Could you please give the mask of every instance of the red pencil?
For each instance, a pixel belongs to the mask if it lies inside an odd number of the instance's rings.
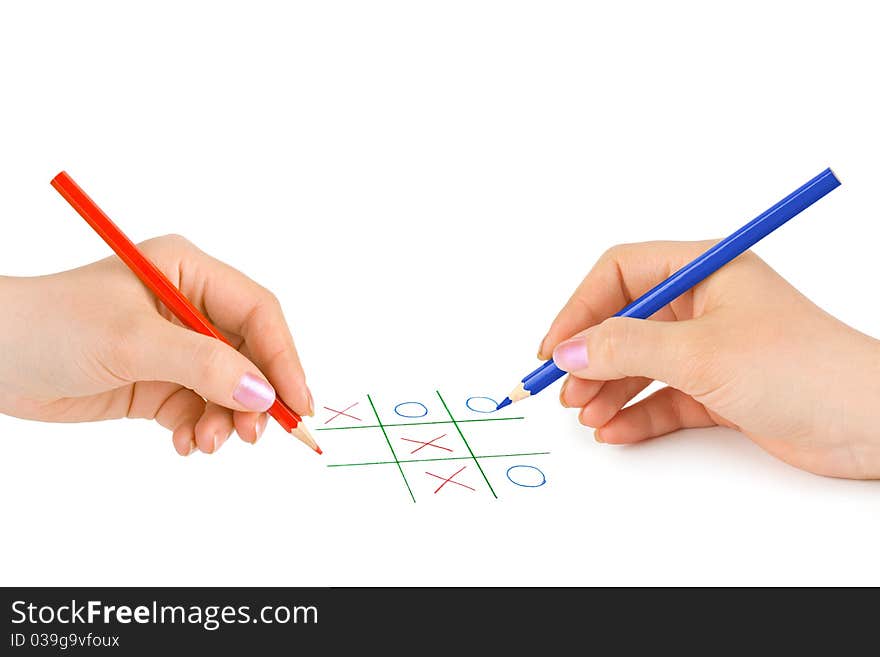
[[[184,325],[197,332],[230,343],[207,319],[135,245],[91,199],[66,172],[62,171],[51,181],[52,185],[103,239],[132,271]],[[320,455],[321,450],[303,423],[301,416],[284,403],[277,395],[276,399],[268,412],[286,431],[292,434]]]

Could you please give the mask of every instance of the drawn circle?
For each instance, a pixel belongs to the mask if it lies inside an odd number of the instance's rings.
[[[397,404],[394,408],[394,412],[399,416],[405,418],[420,418],[425,416],[429,413],[427,407],[423,404],[416,401],[409,401]],[[420,414],[408,414],[397,410],[405,406],[411,406],[420,406],[423,412]]]
[[[496,412],[498,404],[494,399],[483,396],[471,396],[466,401],[466,407],[470,410],[474,412],[486,414]],[[487,410],[480,408],[481,404],[479,404],[475,407],[471,405],[472,400],[487,400],[492,406]]]
[[[521,487],[534,488],[540,487],[546,484],[546,477],[540,469],[534,466],[528,465],[514,465],[507,469],[506,474],[507,478],[514,484]],[[522,481],[518,481],[511,476],[511,472],[518,469],[532,471],[527,474],[528,479],[526,479],[527,483],[523,483]],[[520,473],[521,476],[526,473]]]

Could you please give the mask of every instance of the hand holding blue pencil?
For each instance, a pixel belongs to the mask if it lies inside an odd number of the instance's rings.
[[[834,173],[828,168],[748,223],[619,311],[613,316],[646,319],[750,248],[759,241],[840,185]],[[566,374],[550,359],[527,375],[497,407],[499,409],[538,393]]]

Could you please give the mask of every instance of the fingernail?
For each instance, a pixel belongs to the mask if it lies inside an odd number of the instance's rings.
[[[194,439],[191,443],[191,445],[187,455],[188,456],[197,451],[197,445]]]
[[[553,359],[556,365],[561,369],[569,372],[582,370],[588,366],[588,360],[586,340],[582,335],[563,342],[553,351]]]
[[[542,340],[537,353],[537,358],[539,359],[543,359],[543,350],[544,344],[546,340],[546,335],[544,339],[542,339]]]
[[[253,444],[257,444],[256,443],[262,435],[266,427],[268,419],[268,416],[262,414],[257,420],[255,424],[255,439]]]
[[[231,434],[231,432],[224,436],[221,431],[217,433],[215,433],[213,443],[214,446],[213,451],[216,452],[228,439]]]
[[[314,400],[311,391],[307,387],[308,401],[308,414],[310,417],[314,417]]]
[[[594,432],[594,438],[597,443],[602,443],[603,445],[605,441],[601,438],[598,430]]]
[[[252,411],[264,412],[270,408],[275,400],[275,392],[271,385],[262,378],[249,373],[245,373],[240,380],[233,394],[233,399],[248,409]]]

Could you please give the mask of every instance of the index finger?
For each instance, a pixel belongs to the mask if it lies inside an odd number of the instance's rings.
[[[550,359],[554,349],[559,343],[592,326],[600,323],[655,286],[709,247],[713,241],[687,242],[656,241],[614,246],[604,253],[578,287],[554,320],[539,349],[539,358]],[[654,315],[655,319],[676,319],[675,313],[667,306]],[[690,292],[683,296],[685,303],[689,303],[692,296]]]
[[[206,254],[182,238],[173,238],[161,246],[172,251],[165,254],[176,260],[179,274],[178,286],[189,300],[204,311],[208,317],[222,332],[242,338],[236,347],[252,360],[271,383],[280,397],[295,411],[302,415],[311,415],[312,402],[295,344],[277,297],[268,290],[231,266]]]

